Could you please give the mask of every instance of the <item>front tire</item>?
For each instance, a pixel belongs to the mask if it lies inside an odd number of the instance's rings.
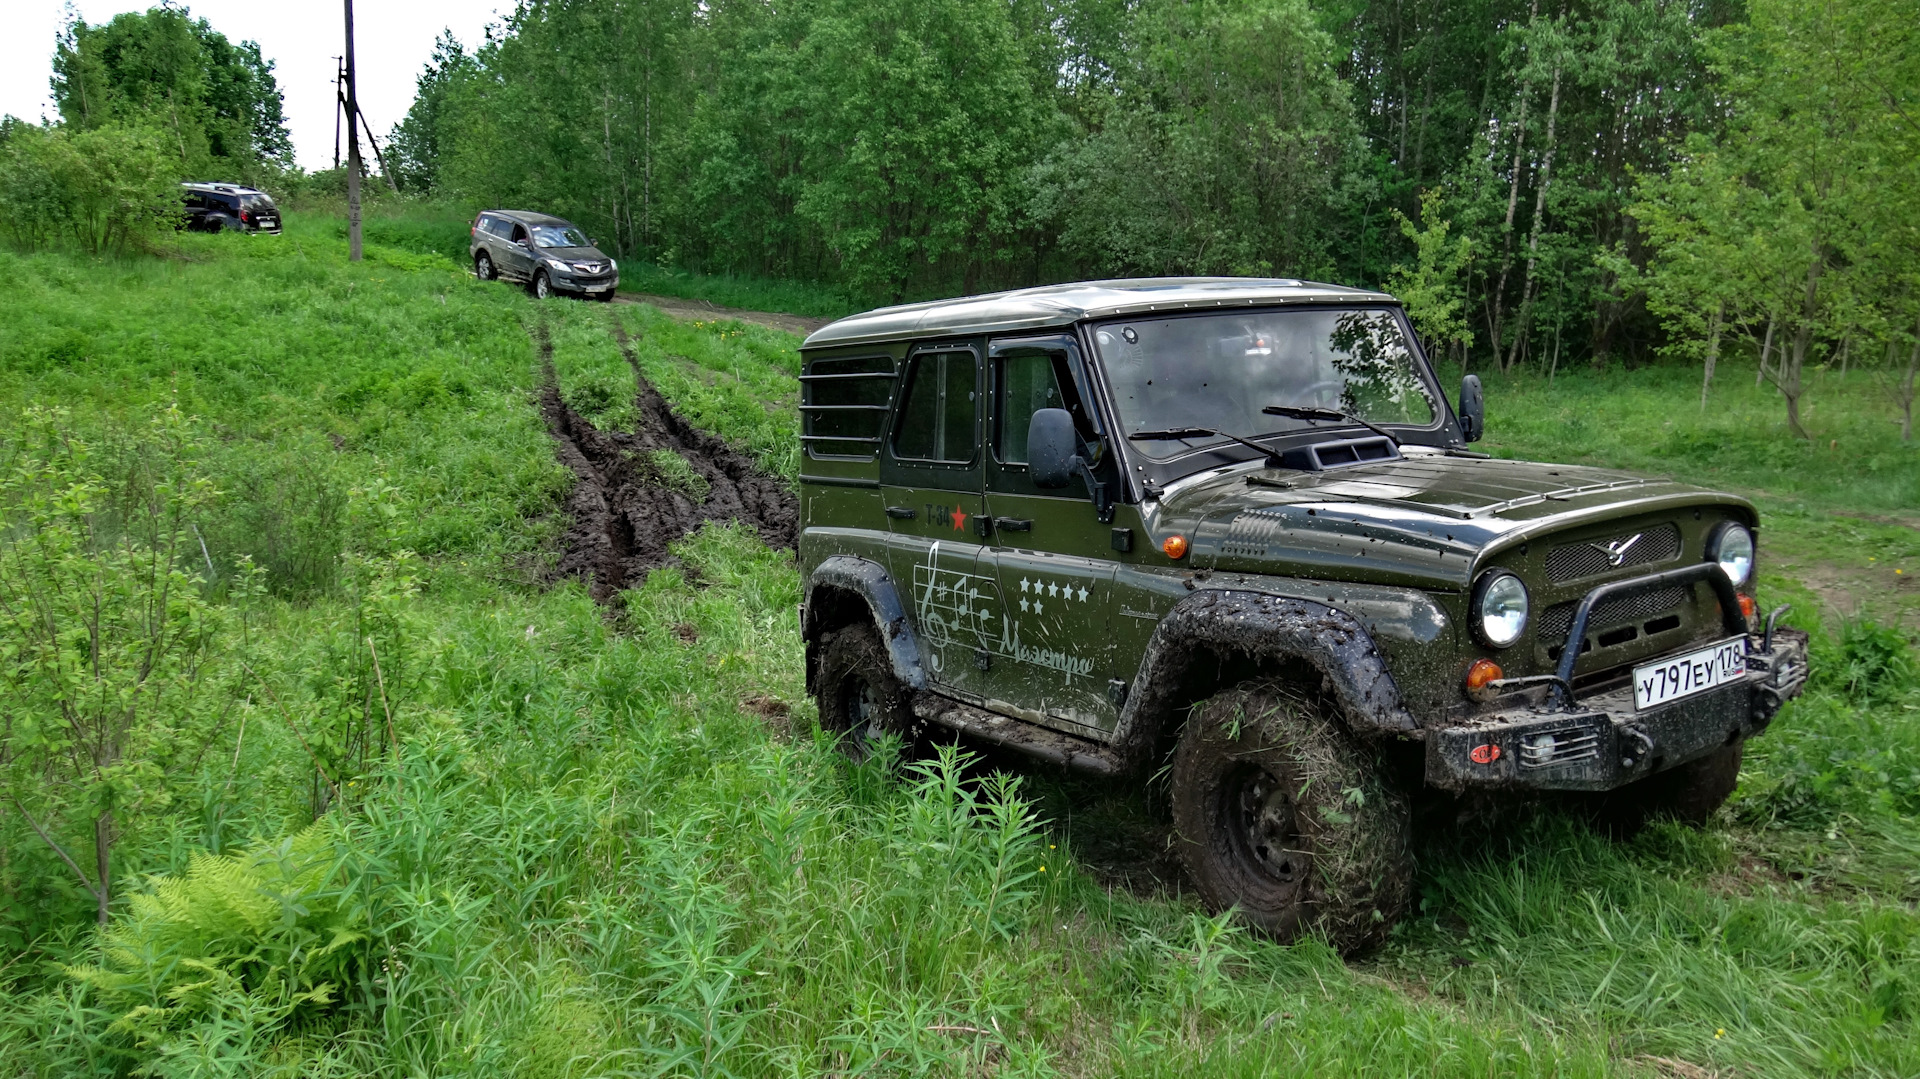
[[[1215,910],[1235,909],[1248,926],[1283,941],[1319,931],[1344,955],[1378,943],[1405,907],[1411,887],[1410,813],[1405,795],[1386,780],[1376,760],[1329,715],[1298,690],[1275,682],[1234,687],[1199,706],[1182,735],[1171,772],[1173,814],[1179,854],[1202,897]]]
[[[475,262],[475,270],[477,279],[481,281],[494,281],[497,277],[497,271],[488,253],[483,251],[476,255]]]
[[[1624,837],[1634,835],[1653,819],[1665,817],[1696,828],[1705,825],[1736,788],[1744,752],[1744,740],[1735,740],[1703,756],[1600,795],[1600,823],[1615,834]]]
[[[836,736],[841,751],[856,762],[870,758],[880,737],[891,734],[911,741],[917,724],[910,707],[910,689],[893,674],[891,659],[872,624],[862,622],[829,632],[822,640],[816,684],[820,726]]]
[[[536,299],[545,300],[553,294],[549,278],[545,270],[537,270],[529,286],[529,291]]]

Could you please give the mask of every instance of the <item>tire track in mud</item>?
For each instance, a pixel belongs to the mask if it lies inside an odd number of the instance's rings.
[[[559,458],[577,478],[565,504],[570,519],[554,577],[581,577],[597,603],[611,604],[622,589],[642,584],[651,570],[675,562],[669,546],[710,522],[740,522],[752,526],[771,548],[794,548],[798,514],[797,497],[783,481],[759,472],[751,458],[679,417],[646,378],[620,319],[614,318],[613,333],[635,377],[638,424],[634,431],[603,431],[569,407],[562,396],[547,328],[539,324],[530,329],[542,368],[541,409]],[[664,453],[685,461],[683,469]]]

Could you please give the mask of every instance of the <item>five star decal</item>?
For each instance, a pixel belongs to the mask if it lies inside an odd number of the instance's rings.
[[[956,506],[952,512],[952,527],[956,530],[964,530],[966,519],[971,515],[965,512],[963,506]]]
[[[1041,597],[1058,598],[1071,602],[1086,603],[1093,593],[1083,583],[1050,581],[1039,578],[1023,577],[1020,581],[1020,591],[1026,594],[1020,600],[1020,607],[1023,612],[1041,615],[1045,612],[1045,600]]]

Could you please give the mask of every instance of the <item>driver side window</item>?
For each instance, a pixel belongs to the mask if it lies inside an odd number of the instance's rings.
[[[517,245],[526,243],[528,239],[528,232],[524,226],[516,224],[513,227],[510,237],[510,242]]]

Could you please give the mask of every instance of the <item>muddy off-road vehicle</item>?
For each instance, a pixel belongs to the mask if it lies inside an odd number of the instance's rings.
[[[1318,931],[1349,952],[1377,941],[1408,902],[1411,807],[1480,793],[1570,791],[1617,817],[1705,818],[1732,792],[1743,747],[1806,682],[1806,638],[1754,607],[1756,509],[1746,500],[1680,483],[1591,468],[1499,460],[1466,449],[1485,426],[1479,380],[1465,377],[1457,409],[1448,401],[1397,300],[1379,293],[1290,280],[1172,279],[1080,283],[878,310],[823,327],[804,342],[800,562],[808,679],[824,724],[857,753],[876,738],[952,730],[1084,773],[1143,783],[1165,776],[1178,851],[1203,899],[1280,938]]]

